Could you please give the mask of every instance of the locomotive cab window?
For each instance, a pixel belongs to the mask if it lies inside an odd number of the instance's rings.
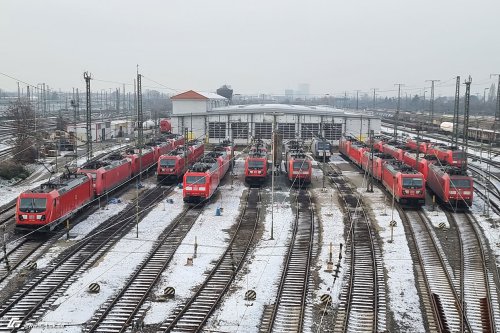
[[[251,169],[259,169],[264,167],[264,161],[256,160],[249,160],[248,163],[248,168]]]
[[[423,182],[421,178],[405,178],[407,177],[403,178],[402,183],[403,188],[422,188],[423,186]]]
[[[35,213],[42,212],[46,210],[47,199],[43,198],[22,198],[21,197],[19,210],[22,212],[29,213]]]
[[[205,184],[206,181],[205,176],[187,176],[186,179],[186,184]]]
[[[469,179],[451,179],[450,189],[451,188],[471,188],[471,183]]]
[[[296,170],[300,170],[307,171],[308,169],[308,165],[307,161],[303,160],[305,161],[295,161],[293,164],[293,169]]]
[[[327,142],[318,142],[318,150],[330,150],[330,144]]]
[[[175,160],[171,159],[163,159],[161,160],[160,161],[160,166],[163,167],[175,167]]]

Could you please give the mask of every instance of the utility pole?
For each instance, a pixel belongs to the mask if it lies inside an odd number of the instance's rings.
[[[86,133],[87,143],[86,142],[87,149],[87,161],[88,159],[89,161],[92,156],[92,144],[91,121],[91,97],[90,84],[91,76],[92,75],[85,71],[83,75],[86,83]]]
[[[430,102],[431,110],[431,126],[433,125],[434,119],[434,90],[435,82],[439,82],[441,80],[426,80],[426,82],[431,82],[431,98]]]
[[[374,130],[370,130],[369,132],[370,148],[370,165],[369,169],[370,171],[368,172],[369,176],[367,187],[367,192],[372,193],[373,191],[373,168],[374,150],[374,146],[373,148],[374,142]]]
[[[468,134],[467,136],[469,125],[469,118],[470,96],[470,88],[472,80],[471,76],[470,75],[467,82],[467,80],[465,81],[466,89],[465,96],[464,117],[464,126],[463,131],[464,135],[463,144],[463,148],[465,152],[464,156],[467,156],[468,150]],[[463,171],[467,168],[466,167],[464,162],[462,165],[462,169]]]
[[[137,107],[138,129],[138,141],[139,155],[141,156],[140,161],[142,161],[142,149],[144,144],[143,129],[143,121],[142,98],[142,86],[141,81],[142,75],[138,73],[137,74]],[[141,173],[139,175],[139,183],[141,180]],[[141,172],[142,172],[142,164],[140,167]]]
[[[356,110],[359,110],[359,91],[361,90],[356,90]]]
[[[460,76],[456,76],[456,83],[455,102],[454,106],[453,125],[453,129],[452,146],[457,146],[458,148],[458,136],[459,130],[458,132],[459,116],[459,111],[460,91]]]
[[[347,93],[345,90],[344,99],[344,110],[346,108],[347,104]]]
[[[395,141],[397,138],[397,132],[399,117],[400,108],[401,100],[401,86],[405,84],[399,83],[398,84],[394,84],[395,86],[397,85],[398,87],[398,95],[397,108],[396,113],[394,119],[394,131],[393,136]]]
[[[378,88],[373,88],[373,109],[375,109],[376,105],[376,90],[378,90]]]
[[[490,74],[490,78],[494,76],[498,76],[497,91],[496,106],[495,119],[494,126],[494,130],[496,130],[498,125],[498,123],[500,120],[500,74]]]
[[[273,234],[274,230],[274,176],[276,165],[275,167],[276,141],[277,141],[276,136],[275,126],[276,122],[276,116],[277,115],[273,114],[272,135],[272,174],[271,178],[272,183],[271,204],[271,235],[270,240],[274,240]]]

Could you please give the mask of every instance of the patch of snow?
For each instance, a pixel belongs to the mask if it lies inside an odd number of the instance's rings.
[[[257,332],[265,305],[274,303],[281,274],[283,267],[283,263],[293,225],[294,215],[289,202],[282,200],[277,200],[273,219],[274,227],[274,240],[270,240],[271,216],[271,205],[266,206],[266,217],[264,221],[265,230],[262,238],[258,243],[254,252],[246,262],[246,266],[241,269],[236,279],[236,289],[229,297],[225,298],[222,304],[210,318],[206,326],[206,330],[211,330],[229,332]],[[256,301],[250,302],[244,300],[245,292],[251,289],[257,293]],[[289,199],[289,192],[275,191],[275,198]]]
[[[34,328],[31,332],[46,332],[51,323],[65,323],[73,328],[83,324],[89,320],[102,303],[121,289],[136,267],[145,258],[157,239],[158,235],[164,230],[183,209],[182,198],[182,190],[176,189],[170,196],[175,204],[168,204],[168,210],[164,210],[164,203],[158,205],[139,223],[139,237],[136,238],[136,229],[131,230],[126,236],[116,243],[114,247],[93,267],[83,273],[53,305],[58,307],[46,313],[43,319],[39,324],[43,329]],[[100,283],[101,288],[99,293],[93,294],[87,292],[88,286],[94,282]],[[62,330],[56,328],[50,332],[66,332],[67,326]],[[83,329],[79,326],[78,331]]]

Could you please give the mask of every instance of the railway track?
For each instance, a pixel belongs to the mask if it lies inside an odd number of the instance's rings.
[[[90,267],[112,246],[136,224],[135,218],[136,208],[135,203],[130,205],[123,211],[99,226],[86,238],[67,250],[57,259],[25,285],[0,306],[0,331],[12,331],[12,326],[8,327],[11,320],[16,322],[16,330],[21,329],[35,323],[50,306],[60,293],[65,290],[83,272]],[[145,192],[139,199],[138,205],[144,209],[138,214],[140,218],[144,217],[151,208],[164,197],[166,190],[158,186]]]
[[[199,332],[215,309],[227,291],[233,280],[236,274],[243,264],[249,249],[252,244],[259,218],[259,214],[260,190],[256,188],[250,188],[248,194],[246,205],[238,223],[236,231],[230,241],[228,248],[216,264],[202,285],[187,303],[176,309],[166,322],[160,327],[159,331],[166,332]]]
[[[452,219],[457,226],[460,234],[462,255],[461,284],[461,292],[464,305],[464,310],[471,327],[474,332],[497,332],[496,323],[500,324],[499,317],[499,310],[498,296],[494,281],[494,276],[489,271],[490,262],[488,252],[483,245],[484,243],[476,226],[477,223],[469,213],[447,213],[449,219]]]
[[[443,258],[442,252],[439,248],[435,239],[432,234],[425,217],[421,211],[404,210],[398,208],[403,222],[410,231],[413,242],[409,242],[410,251],[416,253],[417,261],[415,264],[424,275],[418,280],[418,284],[425,284],[419,286],[423,303],[426,308],[425,311],[430,331],[447,332],[462,331],[473,332],[468,322],[465,318],[460,299],[455,289],[454,282],[450,275],[448,267]]]
[[[345,263],[348,268],[346,273],[347,283],[342,290],[340,298],[341,302],[336,316],[334,332],[358,332],[362,331],[381,332],[386,330],[386,313],[387,305],[383,265],[381,251],[375,239],[375,235],[370,226],[370,221],[364,209],[361,199],[354,188],[344,179],[342,175],[332,171],[329,175],[330,181],[336,186],[344,203],[350,223],[349,235],[346,246],[346,256]]]
[[[123,332],[133,323],[138,321],[134,318],[138,313],[147,296],[162,274],[173,257],[175,252],[203,210],[196,208],[191,208],[180,214],[158,240],[149,254],[136,269],[122,290],[115,296],[107,301],[96,313],[85,330],[85,332]]]
[[[0,228],[1,228],[8,223],[8,222],[13,220],[15,216],[15,209],[16,203],[14,202],[13,204],[9,204],[5,206],[1,211],[0,209]]]
[[[296,214],[295,223],[291,240],[279,286],[275,302],[273,305],[266,307],[261,323],[260,332],[303,332],[304,318],[310,273],[310,264],[313,250],[314,228],[314,214],[312,207],[310,193],[305,190],[298,190],[296,202]]]

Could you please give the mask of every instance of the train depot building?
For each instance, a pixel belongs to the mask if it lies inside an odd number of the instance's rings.
[[[250,143],[252,138],[271,140],[273,120],[275,121],[277,130],[282,134],[284,140],[299,139],[309,141],[315,136],[322,136],[337,146],[342,134],[350,135],[362,140],[367,138],[371,129],[376,134],[380,133],[381,123],[380,118],[364,111],[358,113],[350,112],[326,106],[309,106],[303,105],[267,104],[229,105],[228,99],[213,93],[202,93],[191,90],[172,97],[173,110],[171,118],[173,133],[182,134],[188,133],[188,139],[205,138],[207,143],[217,143],[228,137],[237,145]]]

